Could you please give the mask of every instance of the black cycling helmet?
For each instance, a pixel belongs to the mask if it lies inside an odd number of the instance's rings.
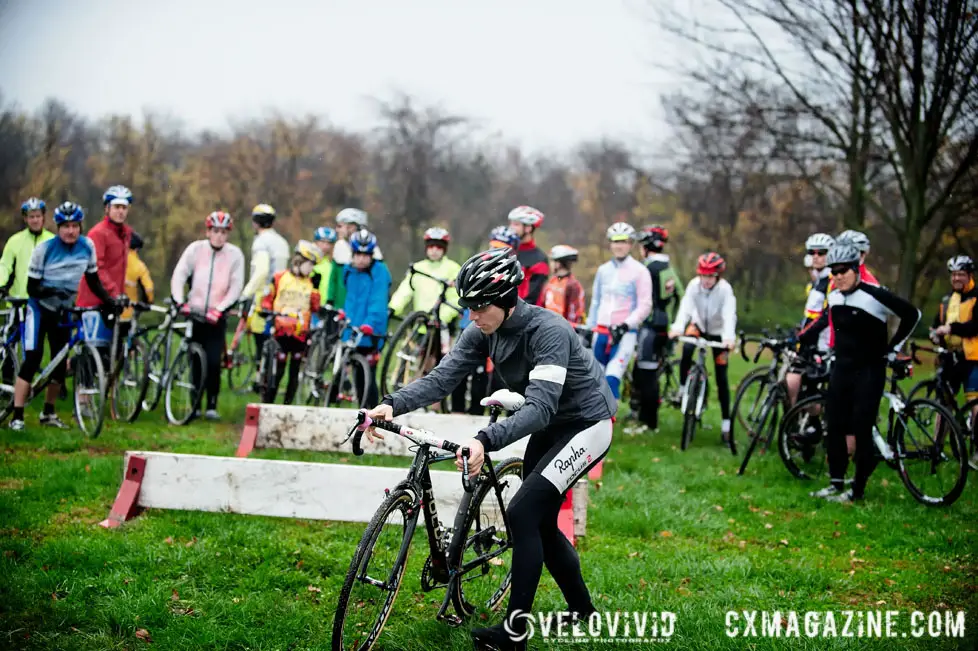
[[[130,250],[140,250],[144,245],[143,241],[141,237],[138,233],[134,232],[131,234],[130,245]]]
[[[491,304],[506,308],[515,306],[518,289],[524,278],[522,267],[510,248],[498,248],[484,251],[473,256],[463,264],[457,276],[456,286],[459,296],[459,304],[465,308],[480,309]]]

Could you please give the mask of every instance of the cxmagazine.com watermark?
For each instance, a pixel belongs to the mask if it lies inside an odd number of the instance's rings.
[[[893,610],[781,611],[740,610],[725,612],[725,634],[731,638],[785,637],[791,638],[964,638],[966,625],[965,611],[957,610],[913,611],[909,612]]]
[[[505,619],[503,625],[506,632],[514,642],[542,639],[547,641],[571,644],[612,643],[641,643],[666,642],[673,636],[676,626],[676,614],[671,612],[598,611],[588,616],[579,618],[576,613],[561,611],[530,613],[515,609]]]

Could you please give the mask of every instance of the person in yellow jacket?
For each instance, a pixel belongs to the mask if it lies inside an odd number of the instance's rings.
[[[433,227],[425,230],[424,237],[426,252],[426,259],[413,264],[396,290],[389,303],[390,310],[394,316],[403,317],[407,315],[407,307],[411,305],[411,311],[428,311],[432,309],[440,296],[443,288],[443,283],[431,278],[435,278],[453,284],[461,265],[445,256],[451,238],[447,230],[439,227]],[[458,318],[459,312],[448,305],[443,304],[439,311],[439,318],[446,328]],[[458,295],[453,286],[448,288],[445,300],[452,305],[458,305]],[[447,352],[447,336],[443,344],[443,354]]]
[[[130,303],[141,301],[149,303],[154,303],[154,285],[147,267],[139,256],[138,252],[143,246],[143,241],[138,233],[132,232],[126,270],[125,291]],[[122,314],[120,319],[127,329],[133,313],[133,307],[127,307]]]
[[[319,290],[320,280],[314,268],[324,257],[318,246],[306,240],[301,240],[296,244],[289,268],[275,273],[262,301],[262,309],[280,314],[273,319],[273,337],[278,346],[278,364],[273,384],[265,387],[262,402],[273,403],[288,361],[289,378],[285,396],[285,404],[292,404],[298,385],[298,376],[301,362],[306,350],[306,343],[313,314],[319,313],[321,301]]]

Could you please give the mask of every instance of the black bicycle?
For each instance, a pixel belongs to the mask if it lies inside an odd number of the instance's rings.
[[[677,338],[681,343],[694,345],[696,349],[693,365],[690,369],[684,384],[680,407],[684,417],[681,441],[681,449],[685,451],[693,440],[696,428],[701,420],[706,408],[709,385],[708,374],[706,366],[706,348],[727,348],[723,343],[711,341],[703,338],[683,335]]]
[[[493,464],[487,454],[480,474],[473,482],[468,479],[467,448],[462,448],[464,493],[452,528],[444,528],[437,514],[429,467],[436,463],[453,461],[460,446],[426,431],[386,421],[371,421],[361,409],[352,431],[354,454],[362,455],[361,436],[371,426],[405,437],[417,445],[416,453],[405,480],[388,491],[364,532],[350,565],[341,590],[333,622],[332,650],[368,651],[376,643],[390,614],[405,572],[408,555],[419,518],[423,516],[429,552],[421,573],[421,589],[425,592],[444,587],[447,592],[436,618],[454,627],[480,610],[493,611],[500,606],[511,584],[511,535],[506,508],[522,480],[523,460],[515,457]],[[494,422],[503,411],[514,411],[522,405],[523,397],[503,389],[484,402],[490,407],[490,422]],[[454,607],[455,615],[448,612],[449,606]]]
[[[962,494],[967,478],[968,465],[965,439],[952,413],[938,402],[927,398],[904,399],[898,391],[898,381],[913,376],[912,358],[898,358],[890,363],[889,387],[882,396],[887,403],[886,418],[887,433],[885,439],[875,424],[873,430],[873,437],[877,452],[886,464],[897,471],[910,494],[920,503],[930,506],[948,506]],[[826,478],[828,473],[824,425],[826,399],[825,395],[817,395],[800,401],[784,415],[779,432],[778,448],[785,466],[794,477],[801,479]]]

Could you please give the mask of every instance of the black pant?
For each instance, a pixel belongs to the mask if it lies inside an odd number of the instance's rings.
[[[730,394],[727,367],[729,351],[717,348],[711,348],[714,362],[714,370],[722,418],[730,419]],[[696,347],[691,344],[684,344],[680,366],[680,382],[684,383],[692,364],[692,360]],[[710,341],[717,342],[721,341],[720,336],[702,334],[702,338]]]
[[[354,368],[355,380],[359,386],[363,386],[366,380],[367,395],[364,407],[369,408],[375,407],[379,401],[378,396],[378,389],[376,379],[376,368],[378,360],[377,351],[375,347],[359,347],[355,350],[368,360],[370,372],[367,378],[363,378],[363,371],[358,364]]]
[[[842,490],[848,465],[847,435],[854,435],[856,440],[855,461],[855,475],[852,487],[854,497],[862,497],[866,485],[880,458],[872,435],[886,383],[886,365],[883,361],[858,367],[835,364],[830,375],[826,398],[826,449],[831,480],[838,489]]]
[[[215,324],[198,321],[194,321],[191,341],[201,344],[204,351],[206,360],[206,379],[207,409],[216,409],[221,383],[222,364],[226,333],[226,320],[222,319]],[[199,374],[194,371],[194,385],[199,387]]]
[[[269,341],[270,335],[263,333],[253,333],[256,348],[255,359],[256,365],[260,363],[262,353],[265,341]]]
[[[298,387],[299,373],[303,356],[306,349],[306,343],[292,336],[275,337],[280,349],[277,359],[276,373],[273,384],[266,388],[266,392],[261,401],[268,403],[273,403],[279,386],[288,363],[289,378],[286,389],[284,404],[292,404]]]
[[[638,415],[639,420],[652,429],[657,429],[660,398],[659,376],[661,364],[669,340],[665,331],[658,331],[644,326],[639,333],[638,342],[638,354],[633,372],[633,379],[631,391],[630,406],[633,413]]]
[[[487,396],[490,376],[487,372],[484,364],[478,367],[470,376],[461,382],[452,393],[452,412],[457,413],[466,413],[473,415],[481,416],[485,414],[485,408],[481,404],[481,400]],[[466,394],[468,390],[470,401],[466,406]]]
[[[26,350],[26,345],[24,353],[25,357],[18,374],[19,378],[31,383],[41,366],[44,350],[44,339],[48,340],[52,358],[67,344],[69,337],[69,328],[59,326],[62,321],[59,313],[37,307],[40,311],[40,316],[36,325],[37,329],[35,350]],[[66,372],[67,356],[51,374],[51,382],[64,385]]]
[[[530,613],[544,564],[560,589],[571,612],[588,613],[593,610],[591,598],[582,576],[579,558],[574,548],[558,527],[558,514],[567,490],[604,457],[610,444],[610,424],[606,424],[609,433],[602,445],[586,434],[601,426],[593,422],[575,422],[551,426],[530,436],[524,457],[523,482],[507,508],[513,536],[512,590],[507,613],[519,610]]]

